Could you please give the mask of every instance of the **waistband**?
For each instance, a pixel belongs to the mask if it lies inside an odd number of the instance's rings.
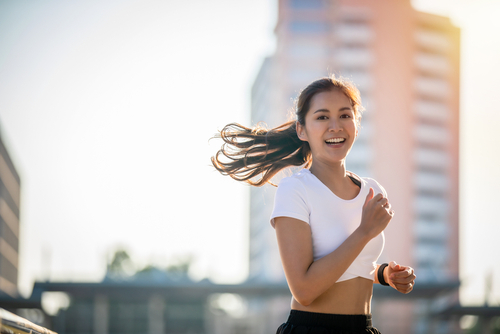
[[[362,315],[364,314],[356,315],[332,314],[308,312],[305,311],[291,310],[287,323],[298,326],[323,327],[329,329],[336,330],[359,331],[372,328],[372,315],[370,314]]]

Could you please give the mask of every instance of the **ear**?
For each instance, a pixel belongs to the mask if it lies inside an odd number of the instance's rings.
[[[297,121],[296,124],[296,130],[298,138],[303,141],[307,141],[307,135],[303,126]]]

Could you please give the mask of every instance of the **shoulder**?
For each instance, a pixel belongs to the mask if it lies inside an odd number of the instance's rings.
[[[274,218],[279,217],[288,217],[297,219],[309,223],[310,207],[308,197],[307,182],[304,182],[304,176],[300,172],[281,180],[277,189],[274,202],[274,208],[271,217],[271,223],[274,228]]]
[[[369,177],[361,177],[356,174],[352,172],[348,171],[349,175],[357,180],[362,183],[365,187],[370,188],[370,187],[374,189],[375,194],[380,193],[382,193],[387,198],[387,194],[385,188],[378,182],[374,179]]]
[[[280,181],[278,185],[278,189],[280,188],[284,188],[291,189],[289,188],[298,189],[305,190],[305,189],[308,185],[310,182],[308,173],[310,173],[306,170],[302,170],[290,176],[284,178]]]
[[[387,193],[384,187],[378,182],[375,179],[367,177],[361,177],[362,182],[366,184],[368,188],[369,187],[372,187],[374,190],[375,194],[380,193],[381,193],[385,196],[383,197],[387,197]]]
[[[300,176],[296,174],[284,178],[279,182],[275,197],[276,200],[283,199],[288,199],[291,197],[295,197],[297,196],[305,200],[306,194],[307,193],[306,186]]]

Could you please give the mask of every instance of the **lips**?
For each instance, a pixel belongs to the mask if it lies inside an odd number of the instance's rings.
[[[347,140],[344,138],[340,138],[341,137],[337,138],[333,138],[325,140],[326,143],[329,144],[340,144],[345,142]]]

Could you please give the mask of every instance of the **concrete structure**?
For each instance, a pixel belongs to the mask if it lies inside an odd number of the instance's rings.
[[[24,318],[18,316],[1,308],[0,309],[0,333],[34,333],[53,334],[57,334],[48,329],[35,324],[31,322]]]
[[[30,300],[41,302],[42,294],[48,292],[66,293],[71,301],[67,307],[60,310],[44,324],[60,334],[81,334],[92,333],[105,334],[142,333],[159,334],[163,333],[176,334],[199,334],[264,333],[268,331],[260,331],[262,319],[253,319],[234,307],[234,300],[244,298],[249,300],[267,298],[274,296],[285,296],[289,299],[290,295],[286,284],[255,284],[249,283],[238,285],[217,285],[208,281],[194,282],[187,279],[178,280],[164,279],[128,280],[105,280],[99,283],[49,282],[36,282]],[[240,316],[233,314],[234,310],[240,312]]]
[[[4,293],[15,298],[18,294],[17,285],[18,287],[19,231],[19,216],[20,194],[20,179],[15,167],[1,138],[0,139],[0,293]]]
[[[50,328],[60,334],[74,334],[97,333],[105,334],[142,333],[158,334],[162,333],[177,334],[233,334],[273,333],[283,320],[282,313],[289,311],[283,301],[289,301],[291,296],[286,283],[257,283],[247,282],[236,285],[218,285],[208,281],[194,282],[186,278],[173,280],[167,276],[160,277],[156,275],[154,279],[106,279],[99,283],[77,282],[36,282],[29,300],[31,305],[25,300],[16,301],[19,307],[37,309],[41,308],[42,298],[46,293],[68,294],[69,305],[64,305],[52,316],[46,315],[40,325]],[[377,285],[374,289],[374,294],[382,300],[389,299],[393,302],[399,302],[411,299],[428,299],[437,294],[446,294],[457,289],[459,284],[419,284],[411,295],[404,295]],[[262,314],[252,311],[256,309],[262,310],[270,305],[271,309]],[[5,301],[0,298],[0,304],[14,306],[13,302]]]
[[[458,181],[459,83],[459,31],[447,18],[415,11],[408,0],[386,0],[382,1],[360,0],[279,0],[276,53],[265,60],[252,89],[252,122],[266,122],[270,128],[287,121],[287,112],[293,108],[293,100],[301,89],[314,79],[331,74],[348,77],[359,87],[366,109],[361,124],[360,134],[347,160],[347,168],[362,176],[373,177],[385,187],[396,214],[386,231],[386,248],[379,262],[395,261],[416,268],[419,282],[445,282],[458,281],[459,260],[458,255],[459,206]],[[275,189],[270,186],[251,190],[250,249],[250,276],[255,280],[284,281],[284,276],[281,269],[274,233],[269,223]],[[376,307],[383,319],[385,314],[392,314],[393,323],[386,322],[382,328],[385,333],[414,331],[420,333],[426,333],[426,321],[416,321],[416,313],[425,313],[429,305],[417,307],[403,303],[396,308],[381,304]]]

